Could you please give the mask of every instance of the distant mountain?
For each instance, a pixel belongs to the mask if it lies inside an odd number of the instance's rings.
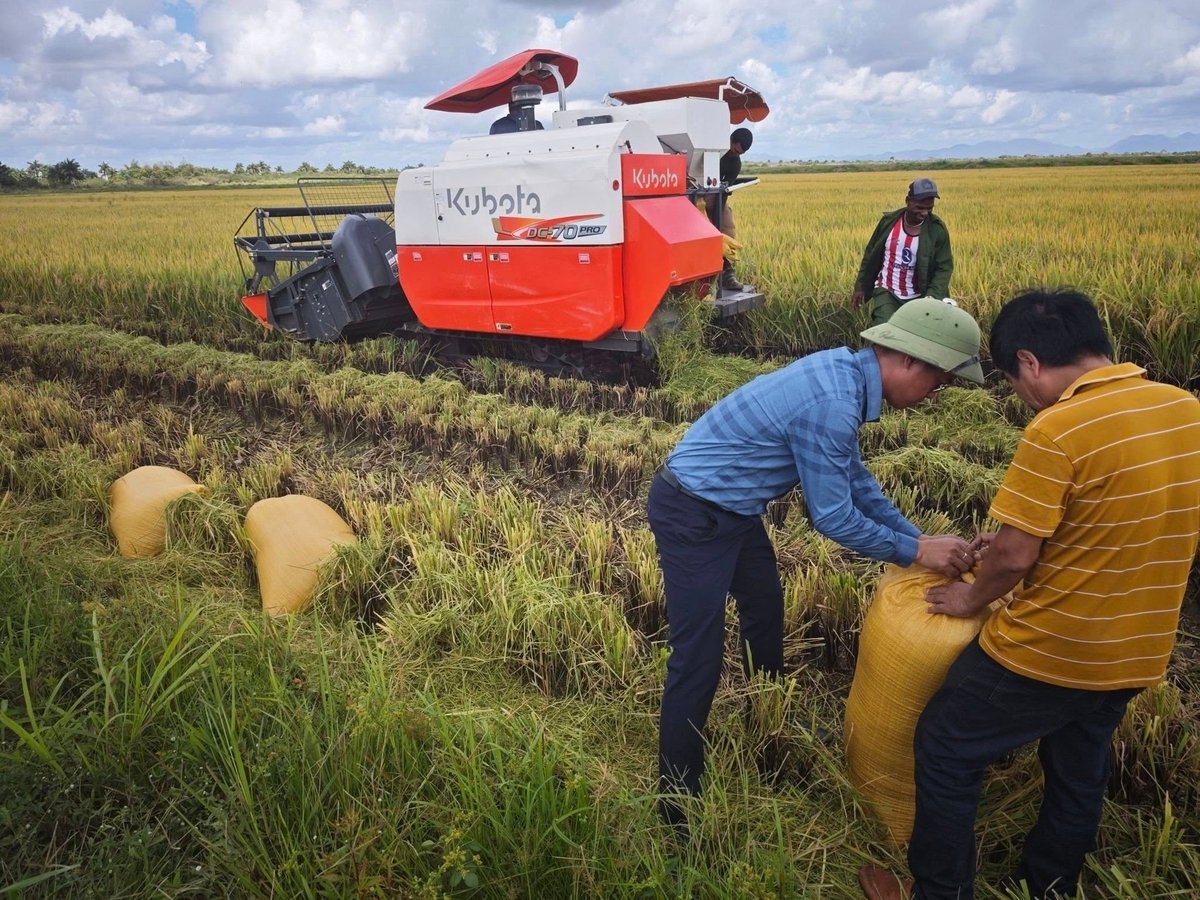
[[[1173,137],[1157,134],[1148,134],[1131,136],[1109,146],[1105,152],[1113,153],[1174,152],[1200,151],[1200,134],[1189,132]]]
[[[996,158],[1001,157],[1082,155],[1090,153],[1139,153],[1200,151],[1200,134],[1189,132],[1173,137],[1158,134],[1136,135],[1124,139],[1104,148],[1090,148],[1061,144],[1034,139],[1017,139],[997,141],[986,141],[974,144],[960,144],[934,149],[915,149],[850,157],[849,161],[966,159]]]
[[[959,144],[937,149],[918,149],[895,152],[891,158],[909,160],[992,158],[1004,156],[1019,156],[1032,155],[1041,156],[1082,154],[1088,151],[1084,148],[1059,144],[1033,139],[1015,139],[999,141],[986,141],[974,144]]]

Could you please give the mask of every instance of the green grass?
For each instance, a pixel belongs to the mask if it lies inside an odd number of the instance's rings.
[[[532,409],[528,421],[555,429],[563,454],[504,430],[505,405],[462,389],[433,385],[437,403],[395,377],[249,358],[208,348],[166,347],[89,328],[34,326],[10,317],[0,338],[0,888],[31,896],[855,897],[857,867],[868,860],[904,865],[848,783],[838,743],[855,639],[879,567],[857,560],[812,531],[797,498],[776,504],[768,514],[785,580],[788,656],[795,676],[784,682],[744,683],[731,641],[726,674],[710,717],[711,768],[704,798],[693,804],[694,842],[679,847],[656,819],[653,768],[663,667],[661,581],[640,507],[649,475],[676,425],[643,414]],[[1086,877],[1086,897],[1186,897],[1195,892],[1198,820],[1194,641],[1188,640],[1166,684],[1140,699],[1119,734],[1113,801]],[[997,416],[1020,420],[1006,395],[949,390],[937,405],[889,416],[863,433],[869,463],[929,528],[971,528],[1016,428],[997,426]],[[344,514],[362,538],[327,569],[312,612],[280,622],[262,617],[239,522],[252,501],[281,490],[323,498]],[[168,513],[168,550],[150,561],[120,559],[106,528],[106,490],[131,465],[164,464],[187,470],[210,491],[182,499]],[[996,888],[1037,811],[1036,759],[1020,753],[989,776],[981,813],[981,897],[1001,897]],[[628,483],[598,492],[580,454],[561,474],[547,460],[566,459],[565,447],[628,466]],[[386,442],[372,436],[371,403],[384,404],[397,425]],[[337,405],[322,411],[323,389],[362,418],[346,419]],[[45,359],[71,360],[39,375]]]
[[[880,570],[813,532],[798,494],[772,504],[767,516],[784,580],[788,680],[744,683],[732,638],[708,733],[712,746],[706,794],[692,804],[693,843],[680,847],[655,817],[656,716],[665,667],[663,585],[642,509],[648,480],[687,424],[734,387],[800,353],[856,339],[863,322],[845,303],[862,240],[880,209],[897,204],[897,172],[869,176],[770,176],[738,203],[748,245],[738,270],[768,294],[768,305],[726,331],[707,321],[700,303],[680,301],[681,329],[659,342],[660,385],[590,384],[488,359],[441,371],[419,343],[389,339],[309,347],[264,334],[239,308],[229,229],[250,206],[284,191],[0,199],[0,217],[27,239],[9,245],[0,319],[0,858],[0,894],[54,897],[858,897],[855,872],[864,861],[904,864],[847,780],[838,738],[861,622]],[[1121,353],[1167,379],[1196,384],[1195,165],[1103,171],[946,172],[944,191],[959,261],[955,291],[985,323],[1005,295],[1031,279],[1077,284],[1097,295]],[[1188,625],[1166,682],[1138,698],[1115,738],[1111,799],[1084,881],[1084,897],[1193,897],[1200,891],[1200,720],[1195,625]],[[899,506],[929,531],[975,531],[1030,411],[1001,389],[943,391],[938,403],[888,415],[862,432],[863,455]],[[320,498],[344,516],[361,538],[327,566],[311,612],[281,622],[263,618],[241,521],[254,501],[292,491]],[[115,478],[145,463],[178,467],[209,488],[169,507],[167,551],[152,560],[121,560],[106,526],[107,489]],[[996,897],[1038,809],[1037,760],[1022,751],[990,772],[980,813],[980,897]],[[1024,219],[1033,178],[1047,225],[1016,240],[1001,224]],[[1135,240],[1118,254],[1103,239],[1115,214]],[[1193,576],[1187,622],[1194,622],[1199,580]],[[197,228],[177,228],[184,203]],[[1128,208],[1129,194],[1156,200]]]

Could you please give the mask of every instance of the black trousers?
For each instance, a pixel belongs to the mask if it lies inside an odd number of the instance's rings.
[[[726,597],[734,596],[739,622],[743,668],[777,676],[783,674],[783,594],[776,557],[760,516],[737,515],[683,493],[659,474],[650,487],[648,514],[664,576],[670,653],[661,707],[659,753],[660,788],[665,794],[682,793],[699,794],[704,765],[704,730],[721,673],[725,640]]]
[[[1074,896],[1086,853],[1091,851],[1099,823],[1109,773],[1111,736],[1123,718],[1128,702],[1140,689],[1092,691],[1062,687],[1024,677],[999,665],[974,642],[963,651],[921,716],[914,737],[916,816],[907,858],[916,882],[915,896],[924,900],[969,900],[974,896],[975,850],[974,825],[985,767],[1011,750],[1036,740],[1044,777],[1044,794],[1037,823],[1027,836],[1015,877],[1026,881],[1032,897]]]

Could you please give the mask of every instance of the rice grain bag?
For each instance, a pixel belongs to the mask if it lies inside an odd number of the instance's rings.
[[[249,509],[245,521],[245,530],[255,560],[263,608],[270,615],[279,616],[302,611],[310,604],[317,585],[319,567],[333,556],[336,546],[355,542],[356,536],[346,522],[328,505],[317,499],[301,495],[290,495],[260,500]]]
[[[885,570],[863,626],[855,672],[846,707],[844,729],[848,770],[851,782],[868,801],[899,846],[907,843],[911,836],[915,806],[913,739],[917,720],[931,696],[939,689],[951,664],[980,631],[992,611],[990,607],[970,619],[927,613],[926,589],[950,582],[949,578],[916,564],[906,569],[891,565]]]
[[[144,466],[133,470],[115,481],[109,490],[109,522],[121,555],[126,558],[148,558],[161,553],[165,546],[166,536],[165,509],[171,501],[186,493],[205,493],[205,488],[195,482],[185,473],[164,466]]]

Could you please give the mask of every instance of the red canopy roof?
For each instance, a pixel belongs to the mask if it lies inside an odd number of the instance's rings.
[[[724,99],[730,107],[730,124],[739,124],[746,121],[759,122],[769,114],[769,108],[758,91],[731,77],[720,79],[640,89],[610,92],[609,96],[624,103],[638,103],[686,97],[697,97],[711,99]]]
[[[535,62],[549,63],[558,67],[565,88],[574,81],[578,70],[578,62],[574,57],[554,51],[542,49],[528,49],[495,64],[446,91],[426,104],[425,108],[442,111],[475,113],[507,104],[511,100],[511,88],[517,84],[536,84],[541,86],[544,94],[558,92],[558,84],[549,72],[521,71]]]

